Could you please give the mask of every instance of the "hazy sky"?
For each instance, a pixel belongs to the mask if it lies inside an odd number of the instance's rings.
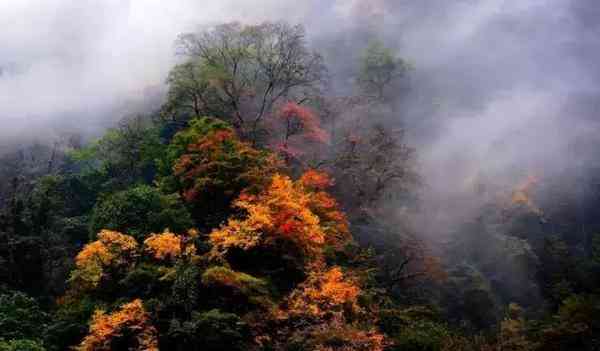
[[[449,179],[471,179],[473,174],[484,173],[492,176],[518,166],[533,167],[568,158],[568,145],[597,127],[600,68],[600,2],[593,0],[311,0],[304,1],[278,0],[222,0],[216,1],[178,0],[1,0],[0,5],[0,122],[0,140],[14,137],[24,132],[45,134],[54,125],[86,130],[108,125],[119,118],[120,108],[126,101],[141,99],[147,86],[161,86],[174,60],[173,41],[178,33],[194,30],[200,26],[234,20],[249,22],[281,19],[305,25],[310,40],[325,49],[325,55],[336,59],[328,62],[332,72],[344,72],[343,67],[352,65],[358,52],[367,45],[364,32],[376,33],[402,56],[414,63],[409,96],[400,101],[398,115],[390,116],[391,123],[402,121],[414,129],[408,131],[418,145],[425,173],[433,186],[448,187]],[[340,85],[349,85],[347,77],[336,76]],[[440,167],[454,166],[453,172],[440,172]]]
[[[233,20],[252,22],[281,19],[305,23],[310,37],[351,35],[354,29],[367,15],[380,14],[379,30],[387,36],[388,41],[402,50],[401,54],[415,62],[420,74],[430,74],[427,84],[437,84],[451,96],[464,91],[469,104],[483,104],[489,90],[511,90],[518,86],[557,90],[582,89],[595,89],[597,74],[591,76],[588,67],[581,67],[582,49],[577,44],[594,38],[592,33],[583,33],[581,26],[584,21],[574,4],[593,1],[537,0],[512,1],[484,0],[361,1],[357,0],[302,1],[268,0],[259,1],[229,0],[210,1],[182,0],[165,1],[157,0],[2,0],[0,4],[0,43],[0,66],[4,68],[0,84],[0,118],[23,118],[44,119],[57,113],[104,106],[108,102],[141,92],[146,85],[161,84],[173,61],[173,41],[177,34],[207,24]],[[451,75],[455,79],[450,82],[443,80]],[[357,49],[365,44],[357,41]],[[482,96],[472,96],[473,91]]]
[[[2,0],[0,4],[0,68],[0,118],[4,123],[0,136],[25,128],[36,127],[48,121],[52,122],[68,118],[71,124],[81,125],[84,129],[86,123],[94,123],[115,104],[140,95],[147,86],[163,84],[167,73],[173,62],[173,42],[178,33],[192,30],[199,26],[233,20],[261,21],[283,13],[293,22],[299,22],[308,8],[294,7],[295,11],[286,11],[290,6],[279,0],[261,1],[259,6],[253,2],[225,1],[95,0]]]

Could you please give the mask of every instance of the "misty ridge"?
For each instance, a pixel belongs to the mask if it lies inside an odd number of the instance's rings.
[[[70,1],[0,1],[0,265],[0,350],[463,350],[600,350],[600,163],[596,152],[600,146],[600,4],[592,0],[419,0],[243,1],[143,0]]]

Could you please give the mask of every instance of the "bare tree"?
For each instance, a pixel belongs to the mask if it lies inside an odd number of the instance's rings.
[[[170,91],[167,111],[171,114],[183,108],[197,116],[210,115],[231,121],[237,130],[244,136],[255,141],[259,133],[262,121],[266,114],[270,114],[276,103],[283,99],[302,104],[319,95],[326,70],[321,56],[308,50],[306,44],[303,26],[293,26],[283,23],[266,23],[248,26],[230,22],[199,33],[183,34],[177,40],[178,53],[187,57],[187,62],[174,68],[169,78]]]
[[[397,192],[409,191],[419,183],[419,177],[415,170],[415,150],[403,143],[403,130],[391,131],[380,125],[376,125],[371,128],[348,131],[339,143],[335,158],[332,165],[340,187],[344,188],[343,195],[352,208],[358,208],[364,210],[373,209],[380,200],[393,189]]]

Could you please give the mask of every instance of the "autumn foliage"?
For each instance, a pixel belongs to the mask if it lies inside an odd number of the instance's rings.
[[[264,191],[256,195],[243,194],[235,203],[236,207],[244,210],[247,214],[246,218],[229,220],[227,224],[219,229],[212,232],[210,238],[215,254],[223,255],[233,248],[247,250],[258,246],[266,248],[271,247],[277,247],[278,242],[292,242],[309,260],[319,260],[321,251],[326,243],[336,243],[341,240],[349,240],[346,221],[337,208],[337,203],[323,193],[312,190],[317,188],[306,186],[304,181],[294,181],[286,176],[276,174]],[[311,178],[325,177],[314,174],[305,178]],[[324,184],[321,178],[319,184]]]
[[[166,191],[179,193],[191,210],[193,219],[205,230],[209,230],[226,220],[231,203],[242,191],[257,193],[262,187],[279,168],[281,163],[275,155],[264,150],[259,150],[251,146],[248,142],[242,141],[230,126],[220,121],[208,117],[191,120],[191,127],[178,133],[169,147],[166,159],[163,163],[163,170],[167,175],[160,180]]]
[[[76,256],[75,261],[76,268],[71,277],[71,281],[80,288],[89,289],[98,287],[101,280],[106,274],[107,269],[113,270],[122,268],[130,264],[137,255],[138,244],[133,237],[115,231],[103,230],[98,234],[98,240],[86,245],[80,253]]]
[[[192,345],[199,340],[198,348],[210,350],[234,340],[244,340],[237,349],[258,350],[262,349],[287,350],[289,338],[301,339],[306,350],[382,350],[387,340],[374,326],[374,318],[369,316],[369,307],[360,304],[362,278],[351,270],[329,262],[330,253],[342,253],[352,242],[348,222],[338,203],[327,191],[335,182],[329,175],[316,169],[307,169],[297,180],[285,174],[273,153],[260,151],[238,138],[232,129],[213,119],[192,120],[193,127],[177,135],[167,157],[172,160],[172,174],[161,179],[163,188],[179,191],[188,207],[196,210],[197,220],[211,230],[205,236],[192,229],[186,233],[144,233],[139,244],[134,237],[103,229],[98,235],[98,240],[86,245],[76,258],[76,268],[72,273],[72,288],[65,299],[75,302],[89,296],[96,311],[91,318],[89,332],[77,348],[84,351],[117,349],[148,350],[169,349],[178,338],[180,345]],[[290,105],[283,110],[289,119],[300,118],[306,123],[303,128],[310,131],[313,115],[298,106]],[[201,338],[195,329],[208,323],[220,336]],[[213,216],[225,219],[219,227],[205,218]],[[107,306],[121,306],[111,313],[104,312]],[[143,308],[141,298],[147,302],[148,311]],[[122,306],[120,301],[133,301]],[[355,323],[363,318],[363,324]]]
[[[334,267],[324,272],[317,272],[313,273],[296,293],[292,294],[289,304],[289,313],[293,315],[307,315],[312,318],[322,317],[327,313],[332,313],[341,312],[345,308],[351,311],[357,311],[359,308],[357,304],[357,298],[360,292],[358,285],[345,277],[340,267]]]
[[[291,340],[303,340],[299,346],[303,349],[330,351],[336,350],[341,351],[382,351],[389,343],[386,337],[375,328],[367,329],[359,327],[359,319],[364,326],[371,322],[372,316],[360,306],[358,301],[362,291],[356,278],[342,271],[341,267],[336,266],[322,271],[314,271],[288,298],[278,311],[277,318],[282,329],[289,332],[287,339],[280,342],[285,345]],[[294,328],[293,325],[304,325],[306,328]]]
[[[308,205],[312,212],[316,214],[320,220],[320,224],[326,235],[326,244],[338,248],[350,241],[351,237],[347,219],[344,213],[340,209],[338,202],[325,190],[334,185],[334,181],[327,173],[319,171],[313,169],[309,169],[302,175],[298,181],[309,195],[309,201]]]
[[[169,73],[165,104],[159,110],[154,92],[132,109],[151,113],[126,118],[97,141],[83,146],[79,136],[58,134],[44,142],[0,152],[0,291],[0,351],[124,350],[229,351],[497,351],[600,350],[600,191],[600,163],[579,150],[600,142],[563,144],[576,158],[565,164],[532,162],[548,170],[543,181],[532,175],[502,190],[501,175],[515,174],[521,162],[482,163],[473,193],[428,183],[419,174],[418,152],[406,142],[409,135],[436,135],[435,121],[425,115],[437,112],[439,104],[411,92],[418,82],[404,79],[411,67],[377,39],[371,25],[393,1],[346,1],[363,5],[349,6],[349,18],[373,15],[350,28],[349,39],[374,37],[358,63],[344,62],[330,84],[322,56],[307,45],[303,27],[280,22],[249,25],[230,23],[179,36],[176,47],[183,60]],[[357,45],[343,42],[327,52],[327,60],[361,56],[349,51]],[[439,172],[477,159],[460,149],[450,163],[441,163]],[[409,103],[424,121],[403,123],[402,103]],[[571,106],[591,99],[569,99],[565,111],[579,111]],[[493,151],[514,149],[488,139]],[[332,37],[317,44],[326,48]],[[423,90],[438,96],[438,89]]]
[[[318,116],[309,108],[292,101],[288,101],[277,111],[274,123],[275,129],[279,130],[278,134],[280,139],[275,142],[275,149],[279,151],[286,160],[297,158],[302,155],[308,144],[313,143],[325,143],[329,141],[329,135],[321,126]]]
[[[528,211],[537,215],[542,215],[542,211],[534,202],[532,195],[535,188],[539,183],[539,178],[533,175],[529,175],[528,177],[516,186],[511,195],[511,204],[515,206],[521,206],[528,210]]]
[[[210,132],[206,135],[200,137],[188,145],[185,153],[178,158],[173,167],[173,172],[180,182],[184,198],[188,202],[205,202],[214,197],[229,197],[237,195],[240,191],[256,184],[261,184],[263,180],[276,165],[276,161],[274,157],[253,148],[247,143],[240,140],[232,129],[223,129]]]
[[[144,242],[145,252],[149,254],[157,260],[174,260],[181,257],[183,255],[190,256],[195,254],[195,247],[186,242],[186,237],[172,233],[168,231],[166,231],[160,234],[151,234]]]
[[[108,314],[100,309],[95,312],[90,325],[89,333],[77,348],[78,351],[108,351],[114,349],[113,345],[117,342],[121,345],[126,345],[128,350],[151,351],[158,351],[158,341],[156,329],[151,325],[148,314],[144,309],[141,299],[137,299],[129,303],[122,305],[120,309],[112,313]]]
[[[302,185],[308,189],[317,190],[325,190],[330,187],[334,184],[333,180],[325,173],[313,169],[309,169],[301,176],[299,181]]]

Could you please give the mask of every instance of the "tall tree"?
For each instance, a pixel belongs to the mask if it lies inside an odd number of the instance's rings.
[[[361,89],[362,93],[380,100],[385,99],[385,89],[389,86],[396,80],[404,76],[410,68],[410,65],[403,59],[396,57],[391,49],[385,47],[383,43],[379,41],[374,41],[369,44],[362,57],[360,64],[360,70],[357,81]]]
[[[270,113],[277,102],[284,98],[302,103],[317,95],[325,74],[325,69],[321,56],[307,49],[303,26],[294,26],[284,23],[266,23],[258,25],[242,25],[238,23],[231,23],[217,26],[204,32],[181,35],[177,41],[178,52],[188,58],[187,62],[175,67],[171,73],[168,82],[170,86],[165,112],[168,117],[176,119],[182,115],[189,117],[190,113],[198,117],[202,115],[210,115],[230,121],[242,136],[256,141],[260,135],[262,119]]]

